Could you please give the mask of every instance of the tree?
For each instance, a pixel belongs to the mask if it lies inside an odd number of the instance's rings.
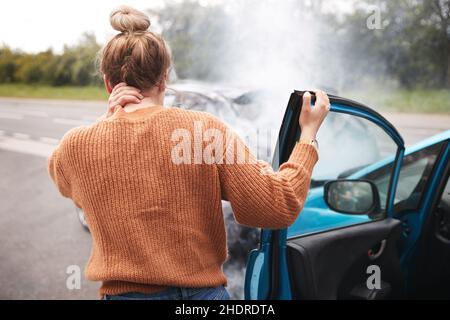
[[[346,41],[352,45],[351,57],[366,57],[366,63],[353,65],[363,66],[363,71],[372,72],[371,67],[386,66],[382,72],[398,80],[401,86],[409,88],[418,87],[448,87],[450,83],[450,0],[402,0],[398,1],[378,0],[358,1],[358,9],[346,17],[340,25],[346,34]],[[370,30],[360,21],[365,21],[374,6],[380,10],[380,15],[383,21],[382,30]]]
[[[222,76],[222,71],[218,63],[223,57],[224,48],[226,41],[226,35],[223,31],[227,22],[226,14],[222,5],[203,5],[196,1],[189,0],[184,2],[174,1],[166,3],[165,7],[159,10],[153,10],[149,12],[159,24],[162,29],[162,34],[170,46],[177,75],[181,78],[186,78],[208,80],[220,80]]]
[[[95,61],[97,53],[100,49],[100,45],[98,44],[94,35],[93,34],[85,33],[82,38],[79,44],[75,47],[70,50],[75,59],[71,67],[71,82],[81,86],[86,85],[99,83],[98,71],[96,69],[96,65]]]
[[[30,84],[39,83],[44,83],[46,78],[49,73],[48,69],[54,58],[53,52],[49,48],[49,50],[35,54],[24,54],[19,56],[16,61],[17,63],[17,67],[14,78],[19,82]]]
[[[0,48],[0,83],[9,83],[15,81],[15,73],[18,67],[17,62],[17,55],[9,47],[5,46]]]

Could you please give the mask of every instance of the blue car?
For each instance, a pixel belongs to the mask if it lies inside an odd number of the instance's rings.
[[[393,299],[450,298],[450,185],[449,180],[450,130],[442,133],[405,150],[404,140],[392,124],[375,111],[357,102],[330,95],[331,112],[322,127],[318,137],[320,145],[320,158],[314,171],[307,200],[297,220],[291,227],[281,230],[261,229],[259,248],[252,251],[248,258],[245,283],[245,299],[361,299],[366,300]],[[291,151],[300,133],[298,119],[303,92],[295,91],[291,96],[280,131],[273,163],[274,170],[288,159]]]

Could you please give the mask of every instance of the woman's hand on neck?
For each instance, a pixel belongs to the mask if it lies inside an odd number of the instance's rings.
[[[135,111],[139,109],[155,106],[163,106],[164,102],[165,90],[160,90],[160,88],[156,87],[145,91],[140,92],[145,97],[138,103],[130,103],[126,104],[123,108],[125,112],[131,112]]]

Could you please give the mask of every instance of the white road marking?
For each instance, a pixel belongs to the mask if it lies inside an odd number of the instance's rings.
[[[55,146],[49,144],[31,140],[25,140],[19,139],[12,137],[2,136],[0,139],[0,149],[17,152],[21,153],[30,154],[43,157],[49,157],[55,148]]]
[[[30,135],[22,133],[13,133],[13,137],[19,139],[25,140],[30,138]]]
[[[64,124],[73,126],[88,125],[92,123],[91,121],[80,120],[72,119],[58,118],[54,118],[53,121],[55,123]]]
[[[0,112],[0,118],[7,119],[22,120],[23,118],[24,117],[20,114],[14,113]]]
[[[47,113],[43,111],[36,111],[28,110],[24,110],[19,112],[22,114],[23,114],[36,117],[48,118],[49,117],[48,113]]]
[[[59,142],[59,140],[55,138],[45,137],[40,137],[39,140],[40,142],[48,144],[57,145]]]

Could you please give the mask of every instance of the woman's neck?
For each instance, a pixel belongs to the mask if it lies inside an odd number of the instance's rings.
[[[124,106],[124,111],[128,112],[132,112],[137,110],[140,109],[155,106],[163,106],[164,102],[164,95],[165,97],[164,91],[160,92],[155,92],[149,91],[147,92],[143,91],[142,93],[144,97],[145,98],[140,101],[140,103],[135,104],[131,103]]]

